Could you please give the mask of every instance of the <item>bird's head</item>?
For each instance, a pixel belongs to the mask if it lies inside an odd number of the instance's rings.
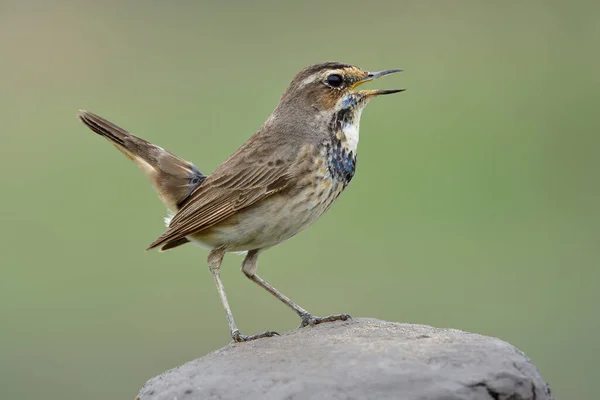
[[[289,106],[323,112],[337,112],[343,109],[351,109],[362,110],[368,101],[377,96],[401,92],[405,89],[371,90],[355,90],[361,85],[382,76],[402,71],[401,69],[394,69],[375,72],[366,71],[354,66],[337,62],[327,62],[310,66],[302,70],[296,75],[283,95],[280,102],[280,106]]]

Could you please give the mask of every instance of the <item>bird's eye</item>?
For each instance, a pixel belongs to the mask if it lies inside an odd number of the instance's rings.
[[[343,80],[341,76],[337,74],[332,74],[327,77],[327,84],[332,87],[336,88],[341,86],[343,82]]]

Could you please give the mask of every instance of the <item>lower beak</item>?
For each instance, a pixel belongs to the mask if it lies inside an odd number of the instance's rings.
[[[388,89],[386,90],[364,90],[356,92],[364,98],[371,98],[376,96],[396,93],[404,91],[406,89]],[[404,71],[401,69],[392,69],[388,70],[374,72],[369,72],[366,78],[357,83],[355,87],[383,76]]]
[[[407,90],[403,88],[404,89],[398,89],[378,90],[362,90],[357,93],[361,95],[365,98],[369,98],[381,95],[393,94]]]

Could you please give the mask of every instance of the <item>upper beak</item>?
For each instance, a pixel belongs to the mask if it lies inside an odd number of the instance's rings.
[[[404,71],[401,69],[389,69],[391,70],[386,70],[374,72],[368,72],[367,77],[360,81],[356,83],[353,87],[354,89],[362,84],[373,80],[386,75]],[[365,97],[372,97],[380,95],[391,94],[401,92],[406,89],[389,89],[387,90],[368,90],[358,91]]]
[[[375,72],[368,72],[367,78],[366,82],[386,75],[403,71],[403,69],[389,69],[391,70],[387,70]]]

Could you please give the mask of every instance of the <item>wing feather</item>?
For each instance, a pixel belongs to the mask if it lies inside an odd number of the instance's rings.
[[[277,154],[265,151],[270,143],[264,138],[257,143],[256,136],[251,139],[225,162],[198,187],[182,204],[179,210],[172,219],[166,231],[147,248],[150,249],[161,246],[167,247],[172,243],[217,224],[239,211],[256,203],[282,190],[288,186],[294,174],[299,160],[302,156],[290,146],[279,143]],[[283,154],[294,155],[286,160]]]

